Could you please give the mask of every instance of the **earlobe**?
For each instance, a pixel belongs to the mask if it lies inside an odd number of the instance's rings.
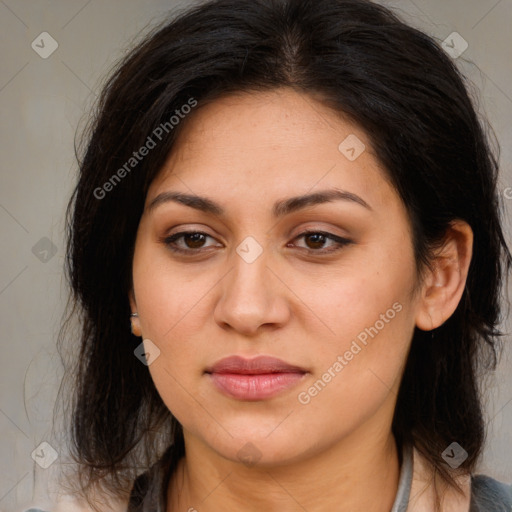
[[[439,327],[453,314],[457,307],[464,291],[472,255],[473,239],[473,233],[471,228],[465,221],[457,220],[452,222],[445,236],[442,246],[437,252],[434,260],[424,280],[418,305],[416,320],[416,325],[419,329],[427,331]]]
[[[131,330],[132,334],[138,337],[142,337],[142,331],[140,325],[140,321],[138,315],[138,313],[132,313],[130,318],[131,322]]]

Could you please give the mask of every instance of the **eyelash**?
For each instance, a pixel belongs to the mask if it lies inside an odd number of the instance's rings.
[[[328,250],[322,249],[317,250],[305,248],[299,248],[305,250],[310,254],[322,255],[333,253],[339,251],[344,247],[353,243],[351,240],[337,236],[331,233],[315,230],[309,230],[303,232],[294,238],[294,240],[311,235],[320,235],[335,242],[338,246]],[[197,249],[182,249],[173,244],[179,239],[187,235],[198,234],[213,238],[212,236],[200,231],[183,231],[164,238],[162,241],[170,250],[176,253],[192,255],[197,254],[203,251],[203,248]]]

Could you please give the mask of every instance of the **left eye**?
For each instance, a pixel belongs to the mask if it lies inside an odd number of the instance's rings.
[[[352,243],[351,240],[337,236],[331,233],[316,231],[307,231],[297,236],[295,240],[303,238],[309,246],[303,248],[311,252],[322,252],[327,253],[336,251],[349,244]],[[327,248],[323,247],[327,241],[334,242]]]
[[[307,231],[297,236],[294,240],[305,239],[307,246],[305,247],[298,246],[299,248],[304,249],[312,253],[328,253],[336,251],[353,242],[352,241],[335,235],[334,234],[320,231]],[[201,251],[205,246],[204,244],[207,238],[215,239],[204,232],[190,231],[177,233],[165,238],[163,241],[173,252],[184,253],[196,253]],[[329,241],[333,242],[327,248],[323,246]],[[290,243],[286,247],[292,247],[295,245]],[[182,244],[177,243],[182,241]]]

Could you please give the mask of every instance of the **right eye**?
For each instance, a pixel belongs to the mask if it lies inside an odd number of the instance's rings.
[[[164,238],[163,241],[171,251],[184,254],[188,253],[189,254],[201,252],[201,251],[207,238],[214,240],[211,236],[203,232],[195,231],[182,231]],[[180,246],[180,242],[182,242]]]

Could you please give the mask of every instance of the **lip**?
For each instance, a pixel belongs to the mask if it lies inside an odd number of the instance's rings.
[[[236,355],[224,358],[218,361],[213,366],[206,368],[206,373],[233,373],[247,375],[251,374],[253,375],[273,373],[284,373],[297,372],[306,373],[305,369],[287,363],[277,358],[269,356],[259,356],[249,359]]]
[[[240,356],[231,356],[220,360],[204,371],[219,391],[228,396],[241,400],[255,401],[270,398],[287,390],[294,386],[301,380],[307,372],[304,368],[289,364],[277,358],[269,356],[259,356],[251,359],[247,359]]]

